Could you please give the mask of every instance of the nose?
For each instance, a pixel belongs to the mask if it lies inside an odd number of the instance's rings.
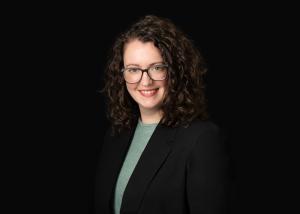
[[[152,79],[149,77],[147,72],[143,72],[142,77],[140,83],[142,86],[147,86],[152,84]]]

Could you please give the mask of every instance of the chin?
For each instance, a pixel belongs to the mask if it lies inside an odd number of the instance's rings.
[[[151,104],[139,103],[139,106],[146,109],[153,109],[157,108],[156,105],[157,104]]]
[[[158,110],[161,108],[159,106],[161,105],[157,103],[150,103],[152,104],[148,103],[149,104],[145,103],[141,103],[143,102],[139,103],[139,107],[144,109],[147,110]]]

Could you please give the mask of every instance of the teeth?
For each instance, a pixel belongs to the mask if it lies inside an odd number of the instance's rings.
[[[145,91],[141,91],[146,94],[150,94],[156,91],[154,90],[149,90]]]
[[[155,93],[156,92],[156,88],[155,90],[141,90],[141,93],[147,95],[151,95]]]

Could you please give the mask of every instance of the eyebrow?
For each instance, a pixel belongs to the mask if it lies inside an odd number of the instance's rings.
[[[161,61],[157,62],[155,62],[148,65],[148,67],[149,67],[156,64],[163,64],[163,62]],[[131,66],[142,67],[138,64],[134,64],[132,63],[125,66],[126,67]]]

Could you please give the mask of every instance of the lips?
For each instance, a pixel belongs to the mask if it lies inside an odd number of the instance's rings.
[[[147,97],[151,97],[155,95],[155,93],[156,95],[158,91],[158,87],[157,89],[145,90],[139,90],[139,92],[140,92],[142,96]]]

